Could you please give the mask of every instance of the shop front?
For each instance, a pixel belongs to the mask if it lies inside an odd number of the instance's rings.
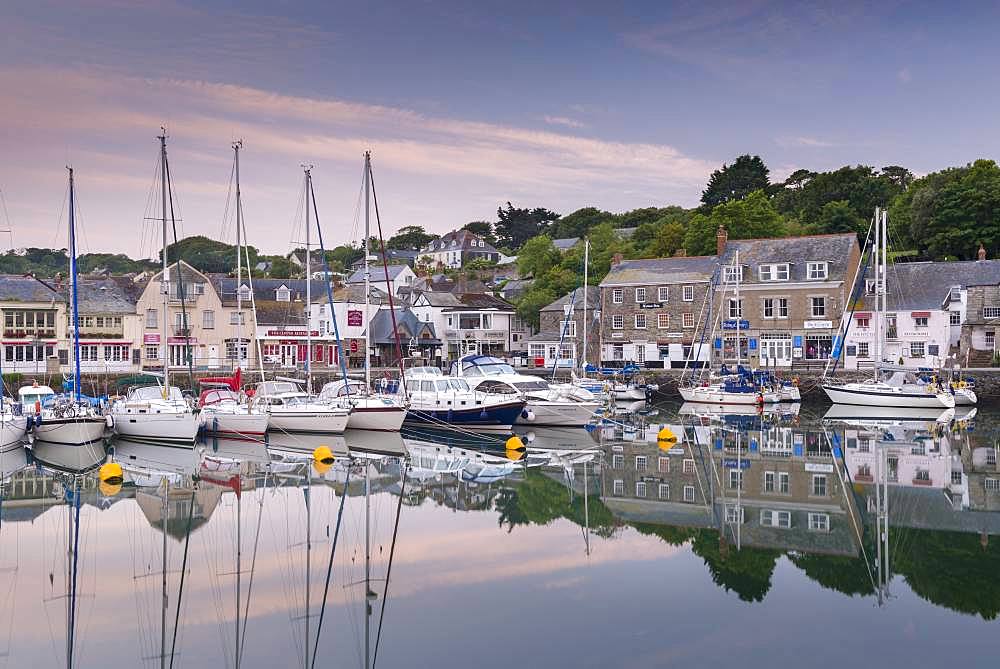
[[[265,329],[259,334],[262,356],[264,365],[289,369],[304,365],[308,360],[314,368],[318,366],[332,366],[338,364],[337,342],[330,336],[321,337],[318,331],[308,332],[304,330]]]

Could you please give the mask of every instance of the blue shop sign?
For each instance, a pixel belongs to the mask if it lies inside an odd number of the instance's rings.
[[[737,329],[746,330],[750,328],[750,324],[748,320],[744,319],[738,320],[740,321],[734,319],[723,321],[722,326],[723,330],[735,330]]]
[[[738,468],[741,469],[749,469],[751,465],[751,461],[746,459],[740,459],[727,458],[723,459],[723,468],[732,469]]]

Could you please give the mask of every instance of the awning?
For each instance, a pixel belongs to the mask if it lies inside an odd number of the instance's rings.
[[[911,313],[911,317],[916,318],[929,318],[931,314],[929,311],[915,311]]]
[[[872,315],[871,312],[855,312],[854,314],[854,318],[857,319],[870,319],[871,315]]]

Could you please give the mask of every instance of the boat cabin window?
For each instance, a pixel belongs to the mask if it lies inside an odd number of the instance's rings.
[[[299,392],[297,385],[291,382],[283,381],[267,381],[258,385],[258,394],[265,395],[274,395],[278,394]]]
[[[213,390],[205,391],[202,396],[202,405],[208,405],[231,401],[234,402],[239,402],[240,398],[239,393],[226,389]]]
[[[450,390],[450,385],[448,380],[438,380],[436,383],[436,388],[439,392],[442,391],[446,391]]]
[[[470,392],[470,387],[466,381],[462,379],[453,379],[448,380],[452,388],[453,389],[460,392]]]
[[[421,391],[426,392],[434,392],[434,381],[420,381],[420,387]]]
[[[513,385],[520,391],[527,391],[548,390],[548,385],[545,381],[538,379],[540,380],[534,380],[518,382]]]
[[[476,390],[482,392],[500,394],[515,394],[518,392],[509,384],[495,380],[487,380],[476,386]]]
[[[408,392],[418,392],[420,389],[420,382],[416,381],[408,381],[406,384],[406,388]]]
[[[163,400],[163,391],[161,387],[157,386],[147,386],[133,389],[129,396],[129,400],[145,401]],[[183,401],[183,396],[179,388],[175,387],[169,387],[168,396],[168,400]]]
[[[462,372],[464,376],[481,376],[504,375],[512,375],[517,373],[512,366],[500,359],[491,357],[482,356],[470,361],[462,361]]]

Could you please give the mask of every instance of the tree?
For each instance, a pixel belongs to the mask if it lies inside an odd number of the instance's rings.
[[[864,235],[868,227],[868,220],[862,218],[856,214],[847,200],[836,200],[828,202],[822,207],[817,224],[818,231],[822,233],[831,233],[854,232],[860,235]]]
[[[428,233],[423,227],[418,225],[410,225],[403,227],[394,235],[387,240],[386,245],[387,248],[405,250],[420,249],[438,237]]]
[[[769,185],[769,170],[761,158],[756,155],[745,154],[738,157],[732,165],[723,164],[722,168],[713,172],[705,189],[702,194],[701,200],[704,206],[709,210],[718,205],[735,200],[743,199],[753,192],[767,189]]]
[[[462,229],[469,231],[493,245],[496,245],[497,241],[493,231],[493,224],[487,221],[472,221],[463,226]]]
[[[268,273],[269,277],[279,279],[288,279],[298,272],[298,268],[286,258],[282,257],[276,257],[271,260],[272,263],[270,271]]]
[[[914,176],[912,172],[904,167],[898,166],[887,166],[882,168],[881,175],[897,186],[900,191],[905,191],[914,180]]]
[[[237,257],[236,246],[227,244],[199,235],[182,239],[167,246],[167,258],[169,263],[182,260],[201,272],[219,273],[235,273]],[[256,248],[247,246],[243,258],[244,263],[249,256],[250,266],[256,265],[258,254]],[[162,259],[162,250],[160,255]]]
[[[550,233],[554,239],[585,236],[590,228],[600,224],[615,219],[614,215],[609,212],[592,207],[585,207],[577,210],[559,219],[551,226]]]
[[[684,247],[688,255],[697,256],[712,255],[716,253],[716,240],[717,226],[714,226],[710,217],[702,213],[696,213],[689,222],[684,237]]]
[[[799,187],[782,186],[773,193],[774,207],[784,216],[797,219],[803,226],[814,226],[819,232],[825,232],[820,224],[824,206],[833,201],[847,201],[856,218],[870,222],[875,206],[887,206],[904,189],[897,182],[904,178],[895,171],[879,174],[870,166],[859,165],[855,166],[845,166],[830,172],[815,173]],[[867,223],[862,226],[863,230],[867,229]]]
[[[528,240],[520,250],[517,261],[519,274],[523,276],[533,276],[537,278],[541,277],[560,262],[561,256],[549,237],[545,235],[541,235]]]
[[[783,184],[784,187],[796,190],[801,190],[811,179],[815,177],[817,173],[806,169],[799,169],[790,174]]]
[[[508,201],[506,208],[500,207],[497,212],[499,221],[495,224],[495,233],[499,244],[510,250],[517,250],[530,239],[546,232],[551,224],[559,219],[559,215],[544,208],[516,208]]]

